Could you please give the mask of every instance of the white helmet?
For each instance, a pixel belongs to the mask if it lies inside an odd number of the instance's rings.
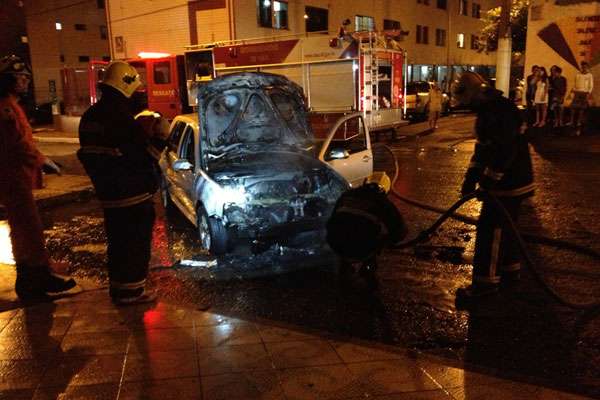
[[[102,83],[115,89],[122,93],[125,97],[130,98],[136,90],[142,83],[139,75],[135,68],[129,64],[123,61],[112,61],[109,65],[105,73]]]

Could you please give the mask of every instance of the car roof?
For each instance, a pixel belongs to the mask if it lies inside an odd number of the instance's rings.
[[[171,123],[171,127],[173,127],[173,124],[180,121],[193,126],[193,127],[197,129],[198,127],[198,114],[196,113],[192,113],[190,114],[186,114],[176,115],[172,122]]]
[[[179,121],[185,122],[189,124],[193,124],[197,125],[198,123],[198,114],[196,113],[190,113],[188,114],[176,115],[172,122]]]

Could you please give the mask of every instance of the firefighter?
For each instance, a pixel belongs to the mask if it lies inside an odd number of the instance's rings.
[[[341,257],[345,268],[354,263],[361,263],[361,274],[373,275],[377,267],[377,255],[386,247],[396,244],[406,236],[407,230],[403,217],[394,205],[388,198],[384,190],[376,183],[366,183],[359,187],[348,190],[338,199],[331,216],[327,223],[327,241],[333,251]]]
[[[80,145],[78,156],[91,179],[103,209],[108,246],[107,253],[110,285],[109,294],[116,305],[136,304],[154,301],[156,296],[146,285],[150,257],[152,232],[155,216],[153,196],[158,187],[158,178],[155,165],[160,150],[151,145],[151,138],[140,123],[134,119],[135,107],[132,96],[141,83],[139,75],[135,69],[124,61],[114,61],[107,67],[104,79],[100,84],[102,95],[100,100],[86,111],[82,117],[79,129]]]
[[[503,97],[501,92],[490,87],[480,75],[472,72],[464,72],[454,88],[454,94],[459,102],[475,111],[477,115],[475,127],[477,140],[474,152],[463,182],[461,190],[462,196],[475,191],[477,184],[480,189],[496,196],[516,223],[518,217],[521,202],[528,197],[532,196],[534,192],[532,166],[527,141],[521,130],[523,121],[517,108],[509,99]],[[505,222],[502,213],[491,199],[482,194],[482,206],[477,226],[472,284],[457,291],[457,302],[490,295],[497,292],[501,284],[509,284],[518,281],[520,276],[520,256],[517,241]]]
[[[13,55],[0,59],[0,201],[4,206],[8,216],[13,254],[16,263],[17,275],[15,286],[16,293],[22,300],[41,300],[51,296],[76,292],[78,288],[74,280],[52,273],[50,257],[45,247],[42,222],[33,195],[33,183],[42,166],[50,172],[60,172],[59,167],[37,150],[33,143],[32,130],[24,111],[18,103],[18,96],[28,91],[31,73],[27,65],[18,57]]]

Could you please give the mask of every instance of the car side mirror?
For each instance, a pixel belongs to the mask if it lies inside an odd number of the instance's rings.
[[[329,160],[340,159],[345,159],[349,158],[350,155],[348,151],[344,149],[339,148],[335,148],[330,150],[328,154],[328,158]]]
[[[187,160],[181,159],[177,159],[179,160],[174,161],[172,167],[175,171],[189,171],[193,169],[193,165]]]

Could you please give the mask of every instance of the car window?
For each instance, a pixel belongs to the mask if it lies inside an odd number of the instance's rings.
[[[191,163],[191,164],[195,166],[195,141],[193,128],[191,126],[187,125],[184,131],[183,138],[181,142],[180,150],[178,155],[180,159],[184,159]]]
[[[153,66],[153,75],[155,84],[167,84],[171,82],[170,75],[170,61],[162,61],[160,62],[155,62]]]
[[[419,85],[419,92],[425,92],[425,93],[429,92],[430,88],[430,86],[428,82],[424,82]]]
[[[345,121],[339,126],[334,135],[325,154],[325,159],[329,161],[329,155],[332,149],[346,150],[350,154],[351,154],[367,150],[366,132],[364,126],[362,118],[356,116]]]
[[[168,142],[169,149],[173,151],[177,151],[177,150],[181,136],[186,126],[186,122],[178,121],[173,127],[169,135]]]

